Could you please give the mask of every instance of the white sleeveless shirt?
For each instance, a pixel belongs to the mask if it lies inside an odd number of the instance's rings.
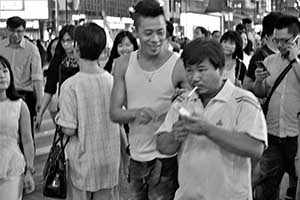
[[[0,179],[8,179],[12,177],[20,176],[24,172],[25,168],[25,159],[19,147],[19,139],[20,141],[18,130],[19,132],[19,123],[22,103],[21,99],[15,101],[7,100],[0,102]]]
[[[127,103],[128,109],[147,107],[152,108],[156,113],[159,116],[157,120],[153,120],[149,123],[145,125],[137,124],[134,121],[128,124],[130,128],[129,139],[131,156],[134,160],[141,161],[149,161],[158,158],[171,157],[159,153],[156,149],[156,140],[155,133],[164,120],[165,116],[169,109],[171,104],[171,97],[175,92],[175,88],[172,81],[172,76],[175,65],[179,57],[175,52],[161,67],[154,71],[150,72],[143,70],[140,66],[137,59],[137,51],[131,53],[125,77],[126,90],[127,94]]]

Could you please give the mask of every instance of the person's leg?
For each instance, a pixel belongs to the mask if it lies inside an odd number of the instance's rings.
[[[164,200],[173,200],[175,195],[175,193],[178,188],[178,172],[177,155],[176,157],[164,159],[158,159],[161,164],[161,170],[159,171],[160,170],[153,171],[152,177],[149,179],[153,178],[155,179],[158,175],[159,179],[158,183],[154,183],[157,181],[150,182],[152,181],[149,181],[149,190],[148,197],[149,195],[149,200],[155,200],[159,199]],[[155,174],[155,173],[159,173],[160,171],[160,174]]]
[[[297,179],[295,169],[295,159],[294,159],[296,155],[298,146],[297,143],[297,137],[289,137],[285,139],[284,148],[284,159],[285,169],[286,171],[289,175],[289,187],[287,190],[286,195],[286,199],[291,199],[291,200],[295,199],[296,189]]]
[[[118,200],[120,199],[119,192],[119,187],[117,186],[114,187],[109,189],[102,189],[98,191],[94,192],[92,192],[92,199],[90,200]]]
[[[16,177],[12,177],[8,179],[0,179],[0,199],[3,200],[20,200],[22,199],[23,189],[23,178],[22,176],[18,176]]]
[[[135,161],[131,159],[130,161],[129,168],[129,187],[131,195],[130,196],[130,200],[148,200],[148,187],[147,178],[149,175],[151,168],[147,165],[143,163]]]
[[[259,163],[260,167],[258,178],[255,182],[254,189],[254,200],[279,200],[280,184],[285,171],[284,168],[284,163],[283,154],[280,141],[272,136],[268,135],[269,146],[264,153]]]

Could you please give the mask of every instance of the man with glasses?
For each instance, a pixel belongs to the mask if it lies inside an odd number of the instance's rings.
[[[289,174],[290,179],[296,180],[296,176],[294,163],[297,150],[298,127],[297,114],[300,109],[300,67],[299,63],[293,61],[299,53],[299,40],[298,36],[300,32],[300,24],[297,18],[293,16],[284,15],[278,19],[275,26],[274,39],[277,45],[279,52],[268,57],[264,60],[264,64],[267,70],[258,67],[255,71],[256,78],[252,91],[259,97],[266,97],[279,74],[292,62],[293,67],[287,74],[276,89],[271,98],[267,115],[268,141],[269,147],[264,153],[259,163],[259,179],[255,188],[256,199],[261,200],[275,200],[279,199],[280,184],[285,171]],[[294,199],[295,193],[295,187],[289,189],[289,199]]]
[[[8,59],[12,67],[15,82],[15,86],[18,92],[23,95],[30,112],[31,122],[33,128],[33,118],[38,110],[40,106],[42,95],[42,87],[43,75],[42,71],[40,55],[38,50],[36,46],[26,39],[24,38],[24,34],[26,26],[25,20],[17,16],[13,16],[15,17],[8,18],[6,24],[7,24],[8,36],[7,38],[0,41],[0,55],[1,55]]]
[[[253,55],[250,60],[247,73],[244,80],[243,84],[243,88],[251,91],[255,80],[255,71],[257,67],[257,63],[258,61],[262,61],[267,57],[277,52],[278,52],[277,45],[274,40],[274,34],[275,24],[277,20],[281,15],[282,17],[282,13],[276,12],[272,12],[263,18],[262,25],[263,26],[262,37],[265,41],[264,45],[260,48],[256,49]]]

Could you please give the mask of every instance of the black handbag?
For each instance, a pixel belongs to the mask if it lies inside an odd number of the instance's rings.
[[[56,128],[52,144],[43,172],[44,183],[43,188],[43,195],[47,197],[65,199],[67,195],[67,191],[66,168],[66,161],[64,151],[65,147],[69,140],[69,136],[67,139],[65,143],[65,145],[63,141],[63,133],[61,132],[61,128],[60,126],[56,126]]]

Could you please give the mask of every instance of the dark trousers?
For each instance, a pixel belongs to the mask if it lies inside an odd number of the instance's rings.
[[[34,92],[21,90],[16,91],[23,97],[23,99],[27,105],[28,108],[30,113],[30,119],[31,125],[32,137],[34,141],[34,118],[36,115],[36,111],[35,107],[37,102],[36,100],[36,96],[35,96]]]
[[[280,184],[284,174],[286,172],[292,177],[296,180],[296,176],[294,163],[294,159],[296,155],[297,151],[297,137],[291,137],[281,138],[268,134],[268,140],[269,146],[264,153],[260,161],[260,172],[258,180],[256,186],[254,187],[255,195],[255,200],[279,200]]]
[[[136,161],[131,159],[129,167],[129,184],[131,192],[131,200],[158,200],[156,199],[165,200],[173,200],[178,186],[177,176],[178,172],[177,157],[176,155],[175,157],[162,159],[155,159],[151,161],[146,162],[142,162]]]

